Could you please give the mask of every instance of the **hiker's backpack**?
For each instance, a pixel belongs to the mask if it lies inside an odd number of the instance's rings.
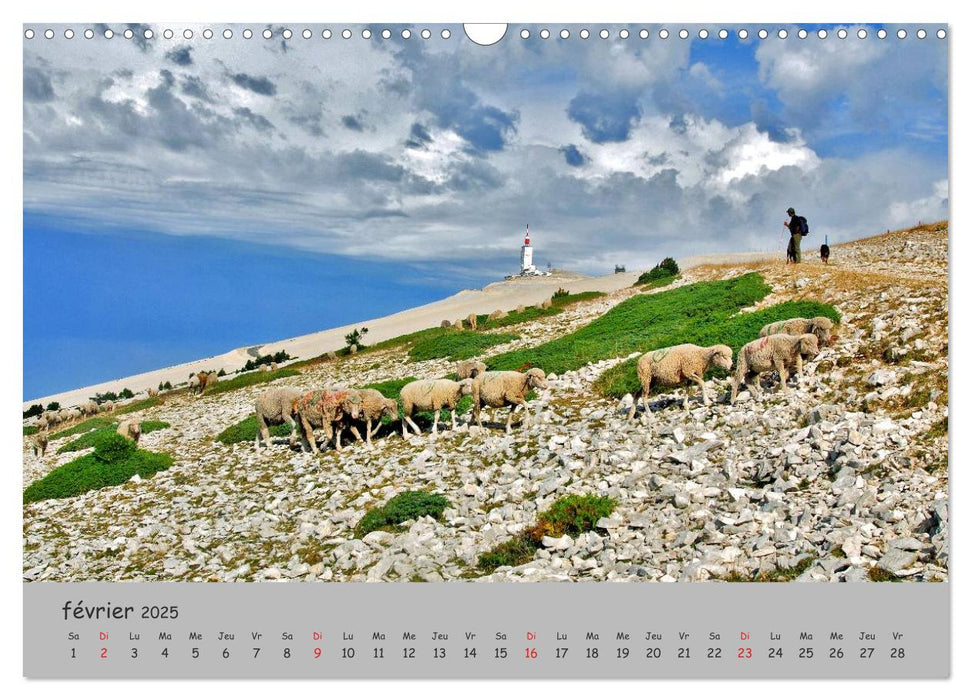
[[[803,237],[809,234],[809,230],[808,223],[805,217],[801,216],[797,216],[798,223],[800,232]]]

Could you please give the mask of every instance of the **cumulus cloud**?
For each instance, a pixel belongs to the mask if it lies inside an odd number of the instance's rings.
[[[166,53],[166,58],[173,63],[180,66],[187,66],[193,63],[191,54],[192,48],[191,46],[180,46],[182,47],[174,48]]]
[[[260,95],[268,96],[272,96],[276,94],[276,85],[266,77],[256,77],[248,75],[244,73],[237,73],[231,76],[231,80],[237,85]]]

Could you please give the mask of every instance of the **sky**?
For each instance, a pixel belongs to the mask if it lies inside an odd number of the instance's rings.
[[[245,40],[242,25],[230,25],[234,37],[205,39],[199,24],[190,39],[147,25],[91,27],[95,37],[41,36],[24,41],[24,163],[25,397],[62,389],[410,307],[515,272],[524,226],[529,223],[537,264],[596,274],[649,267],[668,255],[776,249],[789,205],[808,218],[813,236],[837,242],[948,216],[947,40],[895,35],[900,27],[847,26],[847,39],[827,24],[827,38],[796,36],[797,26],[767,25],[768,38],[708,35],[661,39],[656,26],[593,26],[589,38],[559,38],[559,24],[545,40],[538,25],[512,25],[497,46],[477,47],[453,24],[447,40],[435,24],[426,40],[416,24],[405,39],[398,24],[387,40],[380,25],[350,25],[351,38],[322,38],[320,25],[304,40],[301,24],[287,40],[280,26],[249,25],[255,36]],[[343,273],[358,276],[357,294],[331,302]],[[53,370],[68,347],[89,358]],[[97,364],[88,351],[125,348]],[[40,309],[59,322],[33,323],[28,312]]]

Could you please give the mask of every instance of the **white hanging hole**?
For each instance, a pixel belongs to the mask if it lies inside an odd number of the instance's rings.
[[[641,29],[639,33],[639,37],[643,40],[648,38],[650,32],[646,29]]]
[[[718,33],[718,37],[723,40],[727,39],[729,34],[727,30],[725,29],[720,29]]]
[[[760,29],[758,32],[758,35],[760,39],[766,39],[768,35],[768,31],[764,29]]]
[[[896,34],[899,40],[900,39],[905,39],[907,35],[907,33],[905,29],[899,29]]]
[[[661,29],[658,34],[658,36],[662,39],[667,39],[669,35],[669,31],[666,29]]]
[[[520,33],[520,37],[524,40],[529,38],[530,34],[529,30],[527,29],[522,29]]]
[[[263,30],[262,35],[264,39],[268,40],[272,38],[272,32],[270,29],[267,29]]]
[[[699,38],[703,39],[703,40],[708,38],[709,34],[708,30],[706,29],[700,29],[698,33]]]
[[[172,39],[174,35],[174,34],[173,30],[169,29],[165,29],[167,30],[164,30],[163,35],[165,39]]]
[[[321,34],[322,38],[326,39],[330,39],[332,36],[332,31],[329,29],[324,29]]]
[[[549,30],[544,28],[540,32],[540,37],[543,39],[548,39],[551,35]]]
[[[87,39],[92,39],[94,36],[94,32],[93,30],[89,28],[84,31],[84,37]]]
[[[388,29],[384,29],[381,33],[382,38],[385,39],[390,39],[392,34],[390,30]]]
[[[743,40],[747,39],[748,37],[748,32],[747,30],[743,28],[738,31],[738,37]]]
[[[507,24],[468,23],[463,25],[466,36],[474,43],[481,46],[490,46],[495,44],[503,39],[508,28]]]
[[[431,35],[431,31],[430,30],[426,28],[421,31],[421,37],[426,40],[430,39]]]
[[[441,31],[441,38],[446,40],[450,38],[451,36],[451,31],[447,28],[446,28]]]
[[[782,29],[778,30],[777,35],[780,39],[785,39],[788,37],[788,33],[786,29]]]
[[[110,28],[105,30],[103,35],[105,39],[109,39],[113,38],[114,34],[113,29],[112,31]],[[52,29],[47,31],[51,32],[51,36],[53,35]],[[46,31],[45,34],[46,36]]]
[[[885,39],[887,35],[887,34],[886,30],[881,28],[877,32],[877,37],[880,39]]]
[[[806,39],[808,36],[808,31],[804,29],[800,29],[797,34],[800,39]]]
[[[824,29],[820,29],[817,31],[817,35],[819,39],[824,39],[828,36],[828,32]]]
[[[926,32],[924,29],[921,29],[917,30],[916,35],[918,39],[922,39],[926,38]]]
[[[605,29],[602,29],[599,33],[600,38],[605,40],[609,38],[609,31]]]
[[[24,35],[26,39],[33,39],[35,35],[34,30],[29,28],[25,30]]]
[[[224,39],[231,39],[233,35],[233,31],[227,28],[223,31],[222,35],[223,35]]]
[[[679,37],[683,40],[688,38],[689,34],[688,30],[682,28],[679,32]]]
[[[248,39],[252,38],[253,34],[252,30],[248,28],[244,30],[243,29],[242,35],[244,39]]]
[[[75,35],[73,29],[67,28],[64,33],[64,37],[67,39],[73,39]]]
[[[302,32],[302,37],[306,40],[311,38],[312,36],[312,31],[309,29],[305,28]]]
[[[581,39],[585,39],[589,38],[590,33],[589,32],[586,28],[580,30],[579,36],[580,34]]]
[[[846,29],[842,28],[837,31],[837,35],[839,39],[845,39],[848,35],[848,33]]]
[[[372,35],[372,31],[368,29],[364,29],[361,33],[362,38],[366,39],[370,39]]]
[[[947,31],[943,29],[939,29],[936,34],[938,39],[945,39],[947,35]]]
[[[341,33],[342,38],[346,40],[351,38],[352,34],[351,30],[345,28]]]
[[[404,29],[401,33],[402,38],[407,39],[411,38],[411,31],[408,29]]]
[[[621,39],[628,39],[630,35],[630,34],[629,30],[625,28],[625,29],[620,30],[619,35]]]
[[[128,39],[132,39],[134,35],[134,32],[129,28],[130,29],[126,29],[123,33],[124,38]]]
[[[212,39],[214,35],[213,31],[210,28],[206,28],[202,33],[203,37],[208,40],[208,39]]]
[[[190,29],[186,29],[183,33],[183,37],[186,39],[190,39],[193,37],[193,33]]]
[[[863,39],[867,37],[867,30],[860,28],[857,33],[858,38]]]
[[[55,35],[53,30],[51,29],[47,29],[44,34],[45,38],[49,39],[53,39],[54,35]]]
[[[284,39],[288,40],[292,38],[293,34],[291,30],[288,28],[283,30],[282,34]]]
[[[154,36],[154,31],[150,29],[146,29],[143,34],[144,38],[147,39],[152,39]]]
[[[563,39],[568,39],[570,36],[570,31],[566,29],[562,29],[560,32],[560,38]]]

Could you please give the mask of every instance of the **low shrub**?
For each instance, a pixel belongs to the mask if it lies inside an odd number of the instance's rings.
[[[374,530],[396,526],[405,521],[419,518],[427,515],[437,520],[441,518],[443,511],[451,504],[443,495],[419,491],[406,491],[392,498],[384,505],[368,511],[355,527],[355,535],[359,538]]]
[[[437,337],[421,340],[412,345],[408,353],[411,360],[416,361],[422,361],[440,358],[445,358],[457,361],[467,359],[478,355],[490,347],[519,339],[518,335],[510,333],[483,333],[471,331],[452,331]]]
[[[236,424],[229,426],[217,435],[215,439],[220,442],[227,445],[244,442],[255,442],[258,431],[258,425],[255,412],[243,420]],[[291,429],[289,425],[285,423],[280,425],[269,426],[269,429],[271,437],[289,437]]]
[[[660,263],[648,271],[640,275],[635,284],[646,284],[673,280],[680,272],[679,266],[673,258],[667,257]]]

